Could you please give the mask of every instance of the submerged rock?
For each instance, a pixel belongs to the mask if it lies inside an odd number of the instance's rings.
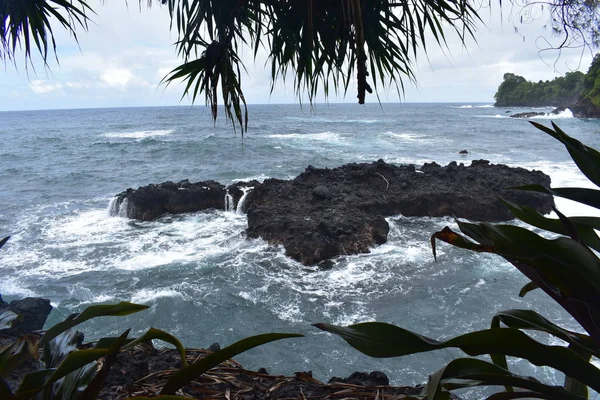
[[[539,184],[549,187],[551,178],[541,172],[490,164],[487,160],[476,160],[469,166],[452,162],[443,167],[435,163],[427,163],[418,170],[412,165],[396,166],[380,160],[370,164],[349,164],[333,169],[321,169],[310,166],[294,180],[267,179],[263,182],[240,182],[227,188],[213,181],[190,184],[185,192],[171,182],[143,187],[137,190],[128,189],[117,197],[123,205],[127,201],[127,215],[131,218],[149,220],[166,213],[197,211],[211,208],[226,209],[226,198],[233,204],[229,211],[246,211],[248,220],[247,237],[262,238],[274,245],[283,245],[288,256],[306,265],[313,265],[340,255],[368,253],[371,247],[387,242],[389,226],[384,218],[395,215],[440,217],[452,215],[477,221],[500,221],[514,219],[498,197],[503,198],[515,203],[535,208],[542,213],[549,213],[554,202],[551,196],[531,192],[512,190],[506,188],[527,184]]]

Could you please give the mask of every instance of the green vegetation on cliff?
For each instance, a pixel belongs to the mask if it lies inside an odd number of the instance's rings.
[[[576,103],[583,88],[586,75],[581,72],[577,71],[568,73],[563,77],[558,77],[550,81],[540,81],[536,83],[527,80],[523,77],[512,73],[508,73],[504,74],[503,81],[499,87],[494,97],[496,101],[494,106],[503,107],[526,106],[534,107],[553,106],[562,107],[571,105]]]
[[[584,80],[583,87],[580,98],[589,102],[596,106],[600,107],[600,52],[594,58],[586,75]]]

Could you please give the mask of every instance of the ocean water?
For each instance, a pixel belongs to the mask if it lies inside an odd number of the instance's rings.
[[[350,162],[384,161],[407,164],[465,162],[477,159],[541,170],[550,175],[554,186],[590,186],[570,159],[564,147],[523,120],[507,118],[506,109],[484,104],[335,104],[301,108],[297,105],[250,105],[250,131],[243,137],[221,118],[214,125],[205,107],[138,108],[0,112],[0,236],[13,236],[0,253],[0,293],[8,300],[30,295],[49,298],[55,307],[49,325],[91,304],[130,301],[149,305],[151,309],[133,316],[92,321],[81,326],[88,339],[120,334],[129,326],[136,335],[151,326],[164,329],[179,337],[187,347],[205,347],[216,341],[223,346],[250,335],[274,331],[304,333],[306,337],[272,343],[236,357],[249,369],[264,367],[277,375],[311,370],[317,379],[348,375],[355,370],[383,370],[395,384],[418,384],[461,352],[450,350],[392,359],[372,359],[350,348],[341,339],[319,331],[310,324],[318,322],[345,324],[376,320],[393,323],[440,340],[488,326],[494,313],[508,308],[532,308],[565,327],[576,328],[570,318],[539,290],[519,299],[518,292],[527,279],[497,256],[471,253],[440,244],[438,262],[434,261],[429,242],[430,234],[454,223],[450,218],[407,218],[399,215],[388,219],[391,229],[388,243],[373,249],[371,253],[337,258],[332,269],[321,270],[287,259],[282,248],[244,238],[245,216],[236,212],[214,211],[164,217],[150,223],[109,216],[107,209],[112,196],[127,188],[165,181],[213,179],[225,184],[247,179],[292,178],[309,166],[334,167]],[[600,148],[600,121],[577,120],[567,111],[551,118],[568,133],[596,148]],[[557,384],[562,378],[549,369],[531,367],[525,362],[510,360],[515,371]],[[590,211],[563,200],[557,206],[568,216]],[[476,399],[482,391],[471,391],[465,397]],[[550,124],[550,117],[540,117],[537,122]],[[457,154],[467,148],[468,155]]]

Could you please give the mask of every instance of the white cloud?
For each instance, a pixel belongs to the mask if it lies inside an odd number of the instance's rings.
[[[177,33],[169,31],[169,16],[166,7],[143,8],[141,13],[136,5],[128,7],[125,2],[104,2],[100,0],[90,0],[90,6],[97,12],[87,32],[78,32],[79,47],[67,33],[56,29],[60,65],[52,64],[48,77],[44,68],[27,72],[6,68],[0,75],[0,86],[5,86],[1,93],[25,93],[33,91],[44,96],[0,96],[0,110],[9,109],[130,106],[179,105],[185,84],[177,80],[168,86],[159,84],[162,78],[181,62],[173,45]],[[540,37],[552,35],[541,28],[543,21],[522,25],[506,12],[503,22],[498,11],[494,8],[487,19],[486,9],[481,14],[487,26],[481,26],[476,34],[477,42],[468,41],[467,51],[455,36],[448,32],[448,48],[443,52],[432,38],[428,39],[428,55],[421,52],[414,65],[418,86],[407,83],[405,97],[398,97],[394,89],[379,92],[383,101],[478,101],[491,102],[505,72],[512,72],[533,80],[548,79],[573,69],[587,70],[592,55],[586,53],[580,66],[581,53],[577,51],[563,52],[557,64],[556,53],[539,53],[546,43]],[[271,83],[270,65],[265,65],[266,53],[261,49],[255,62],[252,49],[243,49],[241,55],[249,74],[242,72],[242,84],[248,103],[284,103],[297,102],[292,79],[276,82],[272,95],[270,91]],[[353,79],[346,97],[330,93],[329,101],[355,102],[355,83]],[[514,34],[513,21],[517,22],[520,34]],[[324,101],[324,95],[320,92],[315,100]],[[373,94],[367,98],[367,102],[376,102]],[[45,74],[37,79],[36,74]]]
[[[100,75],[101,80],[107,84],[111,87],[125,87],[131,82],[134,77],[133,73],[127,68],[116,68],[112,67],[114,68],[110,68]]]
[[[34,80],[30,82],[29,86],[32,91],[37,94],[44,94],[59,90],[63,88],[62,84],[58,82],[54,83],[48,81],[42,80]]]

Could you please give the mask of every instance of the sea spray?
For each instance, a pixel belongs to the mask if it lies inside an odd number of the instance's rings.
[[[229,192],[229,189],[226,190],[225,199],[225,203],[224,207],[225,211],[234,211],[234,201],[232,196]]]
[[[241,189],[243,193],[239,201],[238,202],[236,210],[236,214],[242,214],[244,213],[245,203],[247,197],[250,192],[250,191],[254,189],[254,187],[243,187],[239,189]]]
[[[127,218],[129,214],[129,203],[127,198],[122,200],[118,197],[114,197],[114,198],[110,200],[108,207],[107,206],[108,215],[112,217],[120,217]]]

